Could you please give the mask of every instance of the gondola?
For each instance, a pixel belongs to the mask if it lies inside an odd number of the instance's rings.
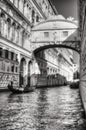
[[[25,88],[15,88],[11,85],[8,85],[8,89],[13,93],[18,94],[26,93],[34,91],[35,87],[30,87],[26,86]]]

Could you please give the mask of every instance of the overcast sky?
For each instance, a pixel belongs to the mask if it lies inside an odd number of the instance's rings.
[[[55,6],[59,14],[61,14],[67,18],[67,17],[71,17],[69,16],[76,18],[74,19],[78,19],[77,16],[77,1],[79,0],[51,0],[52,2]]]

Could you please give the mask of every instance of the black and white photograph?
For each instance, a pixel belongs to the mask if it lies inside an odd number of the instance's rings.
[[[0,0],[0,130],[86,130],[86,33],[86,0]]]

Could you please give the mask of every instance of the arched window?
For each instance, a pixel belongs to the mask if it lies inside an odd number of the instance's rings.
[[[19,43],[19,36],[20,26],[18,25],[16,29],[17,33],[16,31],[17,34],[16,39],[16,43]]]
[[[36,22],[35,21],[35,12],[36,11],[32,10],[32,23]]]
[[[36,18],[36,22],[39,22],[39,16],[37,14]]]
[[[9,17],[7,20],[8,27],[7,25],[8,29],[7,30],[7,39],[10,39],[10,35],[11,27],[11,21]]]
[[[12,27],[12,41],[16,40],[15,39],[15,30],[16,26],[15,22],[13,22]]]
[[[5,21],[5,17],[4,13],[1,13],[1,14],[0,18],[1,16],[0,24],[0,28],[1,30],[0,31],[2,36],[4,36],[4,27]]]

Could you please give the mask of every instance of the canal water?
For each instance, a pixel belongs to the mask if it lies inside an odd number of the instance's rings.
[[[67,86],[62,86],[64,87],[60,87],[41,89],[37,89],[33,92],[25,94],[20,94],[4,93],[0,93],[0,130],[86,130],[86,126],[85,125],[86,123],[84,118],[83,109],[81,103],[79,92],[79,90],[77,89],[71,89]]]

